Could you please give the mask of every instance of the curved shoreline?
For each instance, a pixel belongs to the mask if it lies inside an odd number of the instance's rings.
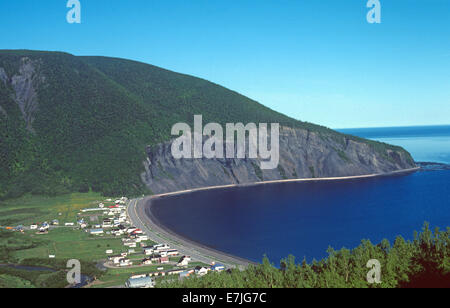
[[[226,253],[204,245],[193,240],[188,239],[165,226],[154,216],[151,209],[153,201],[160,198],[210,190],[217,190],[231,188],[256,186],[269,184],[292,183],[326,181],[338,181],[400,175],[404,174],[413,173],[421,169],[419,166],[414,168],[399,170],[387,173],[339,177],[317,178],[292,179],[268,181],[244,184],[234,184],[197,188],[148,196],[144,198],[132,200],[128,209],[133,209],[129,214],[132,223],[144,230],[153,240],[170,244],[184,254],[191,255],[193,258],[206,263],[210,263],[214,261],[218,261],[230,267],[244,267],[256,263],[246,259]],[[134,206],[132,205],[134,200]]]
[[[178,250],[183,255],[189,255],[194,260],[209,264],[213,262],[220,262],[230,268],[245,268],[251,264],[255,264],[257,263],[237,256],[230,255],[226,253],[206,246],[194,241],[185,238],[169,229],[159,222],[159,220],[151,214],[151,202],[154,198],[151,196],[143,198],[131,200],[127,210],[132,223],[137,227],[143,230],[149,237],[153,241],[159,243],[167,243],[173,248]]]

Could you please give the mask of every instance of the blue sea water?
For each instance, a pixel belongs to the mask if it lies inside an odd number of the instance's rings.
[[[153,208],[153,213],[165,226],[189,239],[222,251],[258,262],[266,255],[275,263],[291,254],[300,259],[319,259],[327,256],[326,251],[329,246],[338,249],[343,247],[352,248],[358,245],[362,239],[369,239],[375,244],[386,238],[392,242],[398,234],[411,240],[414,230],[420,230],[426,220],[433,227],[445,228],[450,225],[450,170],[438,170],[436,171],[423,171],[408,175],[384,177],[358,180],[278,184],[199,192],[160,199]],[[422,127],[342,130],[346,133],[402,146],[411,152],[416,161],[450,163],[450,126]]]

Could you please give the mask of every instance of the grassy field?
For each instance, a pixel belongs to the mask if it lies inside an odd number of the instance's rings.
[[[120,239],[111,237],[97,237],[91,236],[84,231],[75,229],[71,227],[64,227],[65,222],[76,222],[79,211],[84,208],[97,206],[104,198],[98,194],[94,193],[75,193],[72,194],[54,197],[31,196],[27,196],[17,199],[5,201],[0,204],[0,226],[4,227],[21,225],[28,226],[33,223],[40,223],[57,219],[60,221],[60,227],[52,229],[48,234],[42,235],[36,235],[34,231],[27,231],[25,234],[34,240],[38,241],[42,244],[35,248],[16,251],[13,255],[18,260],[30,258],[48,258],[50,254],[63,259],[76,259],[94,261],[106,258],[106,250],[112,249],[116,253],[127,251],[122,245]]]
[[[56,255],[55,261],[73,259],[94,263],[107,259],[106,250],[113,250],[114,255],[128,250],[122,244],[121,239],[107,235],[101,236],[93,236],[75,227],[64,227],[65,222],[76,222],[81,209],[89,207],[95,207],[106,198],[96,193],[76,193],[54,197],[32,196],[27,196],[17,199],[0,202],[0,224],[3,228],[0,235],[0,263],[8,263],[19,264],[32,258],[38,263],[49,261],[49,255]],[[32,287],[39,280],[35,273],[25,273],[18,271],[13,271],[3,268],[0,273],[0,286],[23,287]],[[51,222],[54,218],[59,220],[61,226],[50,229],[48,234],[37,235],[35,231],[27,231],[23,234],[17,232],[5,231],[4,227],[14,227],[19,225],[28,226],[33,223]],[[27,278],[34,277],[33,281]]]
[[[7,226],[28,225],[32,223],[39,222],[50,221],[54,219],[58,219],[62,225],[67,222],[75,222],[77,218],[77,214],[80,209],[92,206],[96,206],[100,201],[104,199],[100,194],[94,193],[75,193],[71,194],[53,197],[35,196],[28,195],[20,198],[0,202],[0,226]]]
[[[41,240],[45,241],[46,243],[35,248],[17,251],[14,255],[19,259],[24,259],[33,257],[42,258],[48,258],[49,255],[54,255],[58,258],[67,259],[76,259],[90,261],[98,261],[107,257],[106,250],[112,249],[115,254],[127,251],[119,238],[109,238],[93,237],[83,231],[62,227],[50,231],[49,234],[43,235],[35,235],[32,231],[26,233],[33,237],[37,237]]]
[[[106,234],[102,236],[93,236],[75,227],[64,227],[65,222],[76,222],[81,209],[91,207],[97,207],[99,202],[104,202],[104,197],[95,193],[76,193],[67,195],[53,197],[27,196],[17,199],[0,202],[0,227],[14,227],[19,225],[28,226],[33,223],[50,222],[55,219],[59,219],[60,227],[51,228],[48,234],[36,234],[36,231],[26,231],[22,234],[18,232],[0,230],[0,263],[19,264],[24,262],[28,265],[42,265],[54,260],[57,269],[64,271],[63,260],[76,259],[93,264],[107,259],[106,250],[113,250],[114,255],[123,252],[127,252],[129,248],[123,245],[121,239]],[[3,268],[0,272],[0,287],[10,286],[15,287],[27,287],[46,286],[52,283],[61,283],[60,279],[61,273],[51,274],[45,273],[41,274],[31,273]],[[161,267],[166,271],[172,269],[173,265],[155,265],[141,267],[109,269],[98,276],[96,281],[91,287],[97,288],[101,287],[122,286],[131,275],[146,274],[157,271]],[[136,266],[145,256],[141,254],[134,254],[129,256]],[[191,262],[190,267],[204,264]],[[84,217],[87,223],[91,223],[90,217]],[[102,220],[102,216],[97,216],[95,222]],[[150,241],[145,241],[146,245],[156,244]],[[55,255],[56,259],[49,259],[49,255]],[[138,247],[134,250],[139,253],[142,249]],[[177,262],[179,257],[170,259]],[[178,277],[171,277],[172,280]]]

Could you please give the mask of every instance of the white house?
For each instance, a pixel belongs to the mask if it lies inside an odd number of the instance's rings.
[[[182,256],[184,257],[181,257],[177,264],[177,266],[187,266],[191,260],[190,257],[186,256]]]
[[[144,248],[144,251],[145,255],[152,255],[154,252],[153,248]]]
[[[91,235],[99,235],[104,233],[103,229],[92,229],[89,231]]]
[[[178,250],[174,249],[170,250],[167,250],[167,252],[166,250],[167,256],[177,256],[179,254]]]
[[[146,235],[141,235],[136,238],[139,239],[141,241],[147,241],[148,240],[148,236]]]
[[[196,274],[199,276],[203,276],[207,274],[209,270],[209,269],[205,267],[197,266],[194,271],[195,271],[195,275]]]
[[[153,246],[154,250],[161,251],[170,249],[170,246],[166,244],[157,244]]]
[[[120,260],[119,261],[119,265],[120,267],[124,267],[131,266],[133,263],[128,259],[124,258]]]

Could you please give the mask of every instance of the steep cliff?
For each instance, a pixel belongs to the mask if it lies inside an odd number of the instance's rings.
[[[145,171],[142,175],[142,179],[153,193],[162,193],[202,187],[232,184],[241,184],[275,180],[302,178],[337,177],[387,173],[398,170],[413,168],[415,164],[410,155],[400,148],[392,147],[384,149],[377,149],[377,143],[371,144],[350,136],[313,132],[304,129],[283,127],[280,130],[280,159],[278,168],[269,170],[261,170],[259,159],[248,159],[248,152],[245,159],[174,159],[171,152],[171,141],[147,148],[148,158],[144,163]]]

